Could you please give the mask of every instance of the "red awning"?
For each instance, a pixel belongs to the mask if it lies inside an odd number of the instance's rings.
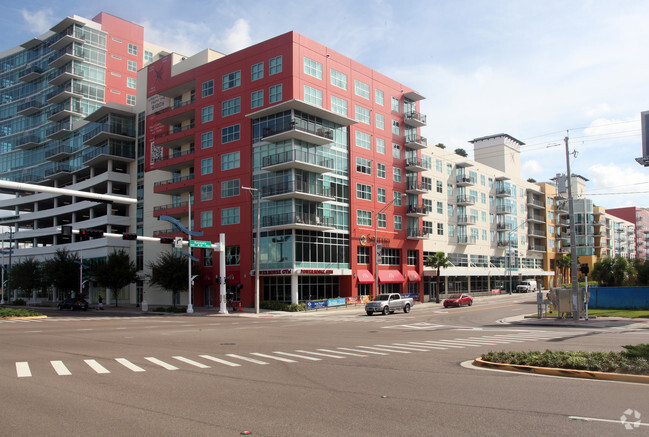
[[[403,283],[404,279],[403,275],[397,270],[381,270],[377,273],[379,273],[379,278],[380,282],[385,283]]]
[[[367,284],[374,283],[375,281],[373,275],[367,270],[357,270],[357,275],[359,283],[363,284]]]
[[[421,281],[421,277],[420,276],[416,271],[410,270],[408,271],[407,272],[407,277],[409,282],[419,282]]]

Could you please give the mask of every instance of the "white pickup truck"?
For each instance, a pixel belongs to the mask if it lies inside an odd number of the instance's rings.
[[[390,313],[393,313],[398,310],[403,310],[404,313],[409,313],[411,308],[414,303],[412,298],[405,298],[397,293],[390,293],[388,294],[379,294],[370,302],[366,303],[365,310],[368,316],[372,316],[374,312],[380,312],[386,315]]]

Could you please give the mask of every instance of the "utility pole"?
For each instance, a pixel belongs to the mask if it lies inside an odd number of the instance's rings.
[[[577,267],[578,263],[578,259],[576,245],[576,229],[574,215],[574,205],[572,193],[571,174],[569,156],[569,143],[568,130],[565,138],[564,138],[566,154],[567,176],[568,199],[569,207],[570,230],[571,258],[571,275],[573,315],[573,320],[579,320],[580,316],[580,305],[578,301],[578,271]]]

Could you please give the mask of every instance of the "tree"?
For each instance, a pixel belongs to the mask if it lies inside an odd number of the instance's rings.
[[[446,268],[450,266],[450,257],[447,257],[444,252],[440,251],[430,255],[426,258],[425,262],[425,266],[433,268],[437,270],[437,284],[435,294],[436,303],[440,302],[439,292],[440,288],[440,280],[441,282],[440,272],[442,268]]]
[[[445,149],[446,146],[442,143],[439,143],[435,145],[437,147],[443,149]]]
[[[466,151],[462,148],[456,148],[454,152],[458,155],[463,157],[467,157],[468,155]]]
[[[40,262],[35,260],[32,258],[28,258],[12,266],[9,285],[10,285],[10,289],[19,289],[28,294],[31,294],[34,301],[36,297],[36,290],[41,288],[43,283],[42,278],[42,267]]]
[[[148,264],[151,271],[149,278],[149,283],[172,292],[172,299],[174,307],[177,299],[176,296],[182,291],[187,291],[188,283],[188,265],[187,267],[188,258],[184,256],[170,252],[162,252],[156,261]],[[194,270],[194,266],[192,266],[192,275],[197,274],[199,269]]]
[[[537,181],[533,178],[529,178],[528,177],[527,182],[533,183],[536,183]]]
[[[93,268],[93,274],[99,286],[106,288],[107,293],[112,290],[116,307],[120,290],[124,287],[135,282],[139,279],[137,275],[137,269],[134,263],[130,260],[127,252],[122,249],[121,250],[112,252],[108,257],[106,261],[95,264]]]
[[[644,286],[649,285],[649,261],[638,258],[636,258],[633,263],[633,265],[637,273],[637,285]]]
[[[633,266],[629,263],[627,259],[619,256],[612,258],[605,258],[596,262],[591,273],[591,277],[595,280],[601,283],[604,283],[610,286],[619,286],[631,284],[635,282],[637,273]]]
[[[66,296],[73,290],[77,289],[79,282],[79,266],[74,262],[79,260],[77,254],[72,254],[65,249],[58,249],[53,257],[44,262],[43,269],[43,276],[45,283],[50,284]]]
[[[565,274],[570,270],[571,266],[571,256],[569,255],[563,255],[556,259],[556,267],[561,271],[563,283],[566,284],[568,276]]]

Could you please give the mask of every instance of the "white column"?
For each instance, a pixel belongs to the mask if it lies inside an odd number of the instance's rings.
[[[219,281],[219,287],[220,303],[219,314],[228,314],[227,307],[226,285],[225,283],[226,271],[225,248],[225,234],[220,232],[219,247],[219,270],[220,274]]]
[[[298,277],[296,274],[292,274],[291,277],[291,300],[292,304],[297,304],[298,302],[299,295],[298,294]]]

